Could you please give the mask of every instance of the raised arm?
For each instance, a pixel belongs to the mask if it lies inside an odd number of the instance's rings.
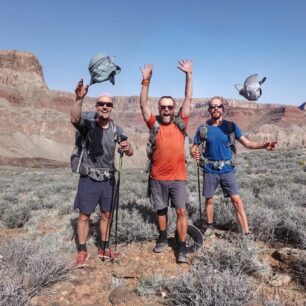
[[[269,142],[261,144],[253,141],[251,141],[247,138],[245,136],[241,136],[238,140],[243,146],[249,149],[261,149],[274,150],[275,146],[278,143],[276,142]]]
[[[142,84],[141,92],[140,97],[140,106],[145,123],[146,122],[148,122],[152,113],[152,112],[148,104],[148,94],[150,82],[152,75],[153,69],[153,65],[149,64],[148,64],[141,68],[141,70],[143,79],[141,84]]]
[[[185,90],[185,98],[182,107],[182,113],[183,117],[188,117],[190,113],[191,104],[192,100],[192,62],[189,60],[181,60],[180,59],[178,68],[185,73],[186,77]]]
[[[72,124],[78,124],[80,120],[81,117],[82,107],[83,100],[86,95],[88,92],[88,88],[90,86],[84,86],[82,78],[78,83],[76,89],[75,88],[76,100],[75,98],[76,103],[74,103],[71,109],[70,115],[70,119]]]

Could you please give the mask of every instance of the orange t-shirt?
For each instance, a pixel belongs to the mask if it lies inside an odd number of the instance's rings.
[[[152,158],[152,165],[150,175],[151,178],[159,180],[186,180],[187,178],[186,167],[185,162],[184,141],[185,137],[175,123],[171,123],[166,125],[160,124],[158,132],[155,138],[156,147],[153,153]],[[147,123],[150,130],[151,130],[156,120],[156,116],[152,115]],[[186,128],[188,123],[189,117],[185,117],[187,118],[182,118]]]

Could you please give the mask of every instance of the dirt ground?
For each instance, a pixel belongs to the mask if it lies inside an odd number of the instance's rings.
[[[44,290],[37,296],[33,297],[31,301],[34,306],[57,306],[64,305],[87,306],[102,305],[106,306],[111,305],[163,305],[167,302],[164,298],[168,292],[160,292],[158,296],[148,296],[142,297],[137,295],[134,290],[137,284],[142,277],[159,274],[164,276],[171,277],[175,276],[187,271],[191,267],[193,254],[189,254],[190,264],[177,264],[176,261],[174,248],[170,247],[161,254],[156,254],[151,251],[154,246],[154,242],[147,242],[142,244],[138,243],[126,245],[119,245],[117,249],[122,256],[117,262],[103,261],[97,256],[97,249],[93,248],[89,250],[90,257],[87,266],[81,269],[74,269],[67,280]],[[278,300],[282,305],[289,306],[295,306],[306,305],[306,297],[305,288],[296,282],[285,270],[290,268],[284,263],[276,259],[271,255],[275,252],[275,248],[268,248],[266,252],[262,254],[261,260],[269,263],[273,271],[273,275],[259,279],[254,279],[254,290],[256,290],[271,300]],[[208,249],[213,243],[213,241],[205,241],[203,247]]]

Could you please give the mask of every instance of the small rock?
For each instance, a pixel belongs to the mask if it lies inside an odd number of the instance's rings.
[[[31,304],[34,306],[39,304],[39,297],[35,296],[31,299]]]
[[[291,277],[289,275],[285,274],[278,274],[274,276],[273,277],[269,282],[270,285],[276,287],[278,287],[289,284],[291,281]]]
[[[87,285],[81,285],[76,288],[76,292],[80,295],[90,294],[91,292],[91,288]]]
[[[121,285],[117,287],[111,292],[109,296],[109,300],[113,305],[117,305],[121,303],[126,303],[132,300],[133,299],[133,295],[131,291],[126,288],[122,285]]]

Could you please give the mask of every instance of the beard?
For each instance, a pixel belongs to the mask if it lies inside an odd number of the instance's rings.
[[[211,117],[214,119],[218,119],[223,115],[221,113],[217,112],[213,112],[212,114],[211,112]]]
[[[161,116],[162,120],[162,122],[166,124],[171,124],[169,123],[173,122],[174,118],[174,114],[173,112],[168,115],[165,115],[165,114]]]

